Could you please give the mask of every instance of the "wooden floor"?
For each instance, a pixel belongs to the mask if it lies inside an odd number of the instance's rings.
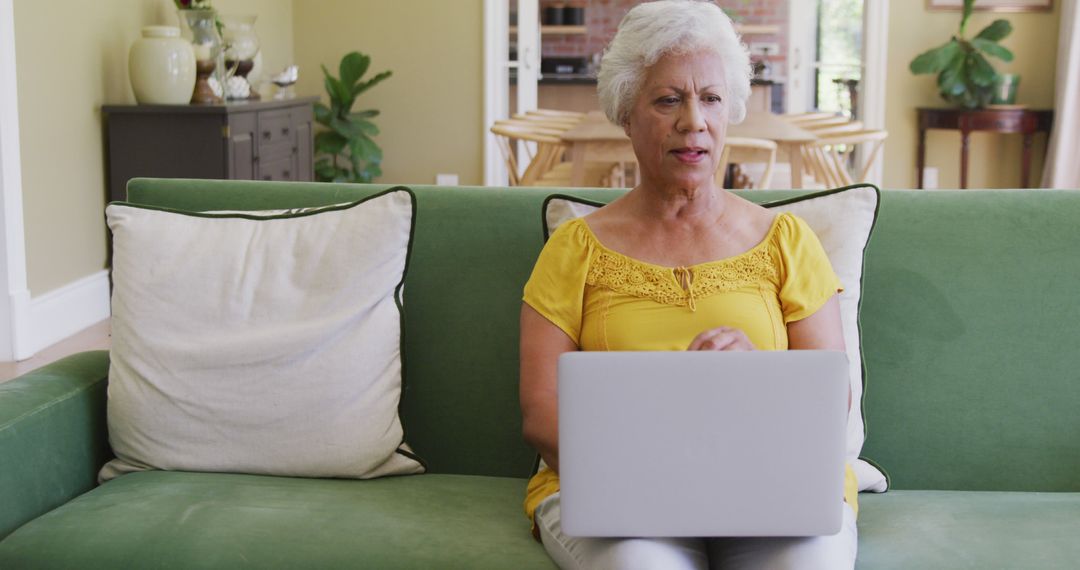
[[[33,370],[75,353],[91,350],[109,350],[111,337],[109,320],[105,320],[82,331],[56,344],[42,350],[30,359],[18,362],[0,362],[0,382],[5,382]]]

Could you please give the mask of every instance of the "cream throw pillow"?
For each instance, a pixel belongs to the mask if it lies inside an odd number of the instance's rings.
[[[853,403],[848,418],[848,459],[856,473],[860,490],[884,492],[888,485],[885,475],[876,467],[859,456],[865,439],[865,426],[862,407],[864,381],[859,320],[864,251],[870,237],[876,218],[879,199],[879,190],[869,184],[803,195],[792,199],[762,204],[766,207],[791,212],[805,220],[818,236],[845,290],[840,294],[841,317],[850,369],[850,377]],[[548,236],[562,222],[586,215],[603,205],[574,197],[555,195],[545,201],[544,216]]]
[[[130,471],[149,469],[244,473],[289,476],[363,478],[423,472],[423,465],[404,443],[398,407],[401,396],[400,305],[414,218],[414,200],[410,190],[394,189],[355,203],[273,213],[188,213],[117,203],[105,209],[113,240],[112,343],[108,393],[108,427],[115,458],[100,471],[102,481]]]

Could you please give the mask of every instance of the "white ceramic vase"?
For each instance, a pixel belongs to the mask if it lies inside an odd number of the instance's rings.
[[[179,28],[170,26],[147,26],[142,28],[142,37],[134,42],[129,53],[129,74],[136,101],[141,104],[188,104],[192,97],[196,78],[195,56],[191,43],[180,38]]]

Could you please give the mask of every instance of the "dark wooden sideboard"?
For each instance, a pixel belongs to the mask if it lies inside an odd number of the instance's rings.
[[[1053,110],[1033,110],[1022,108],[995,109],[991,108],[968,110],[957,108],[918,108],[918,129],[917,170],[918,188],[922,189],[924,185],[923,177],[926,147],[926,130],[931,129],[944,129],[959,130],[961,134],[961,153],[960,188],[967,188],[969,136],[972,131],[987,131],[1001,133],[1019,133],[1023,135],[1023,144],[1021,156],[1021,188],[1029,188],[1030,180],[1031,150],[1034,133],[1039,132],[1050,132],[1053,121]]]
[[[304,97],[294,99],[228,103],[220,105],[107,105],[102,107],[106,127],[109,200],[125,200],[127,181],[135,177],[313,181],[313,105],[318,97]]]

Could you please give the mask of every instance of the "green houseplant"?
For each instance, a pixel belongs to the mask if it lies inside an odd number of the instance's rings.
[[[930,50],[916,57],[909,65],[913,74],[925,74],[938,73],[937,84],[942,98],[951,103],[967,108],[977,108],[986,106],[992,98],[994,84],[999,75],[986,57],[991,56],[1008,62],[1013,60],[1012,52],[998,43],[1012,32],[1012,26],[1007,20],[997,19],[969,40],[965,36],[967,24],[973,10],[974,0],[964,0],[959,32],[943,45]]]
[[[317,102],[314,109],[316,122],[326,128],[315,136],[314,142],[317,159],[315,166],[316,179],[325,182],[369,182],[381,175],[382,149],[372,140],[380,131],[370,120],[380,113],[374,109],[351,112],[358,96],[392,75],[392,71],[382,71],[367,81],[362,80],[370,65],[371,57],[355,51],[343,56],[339,66],[339,76],[335,77],[323,66],[325,78],[324,84],[330,100],[330,107]]]

